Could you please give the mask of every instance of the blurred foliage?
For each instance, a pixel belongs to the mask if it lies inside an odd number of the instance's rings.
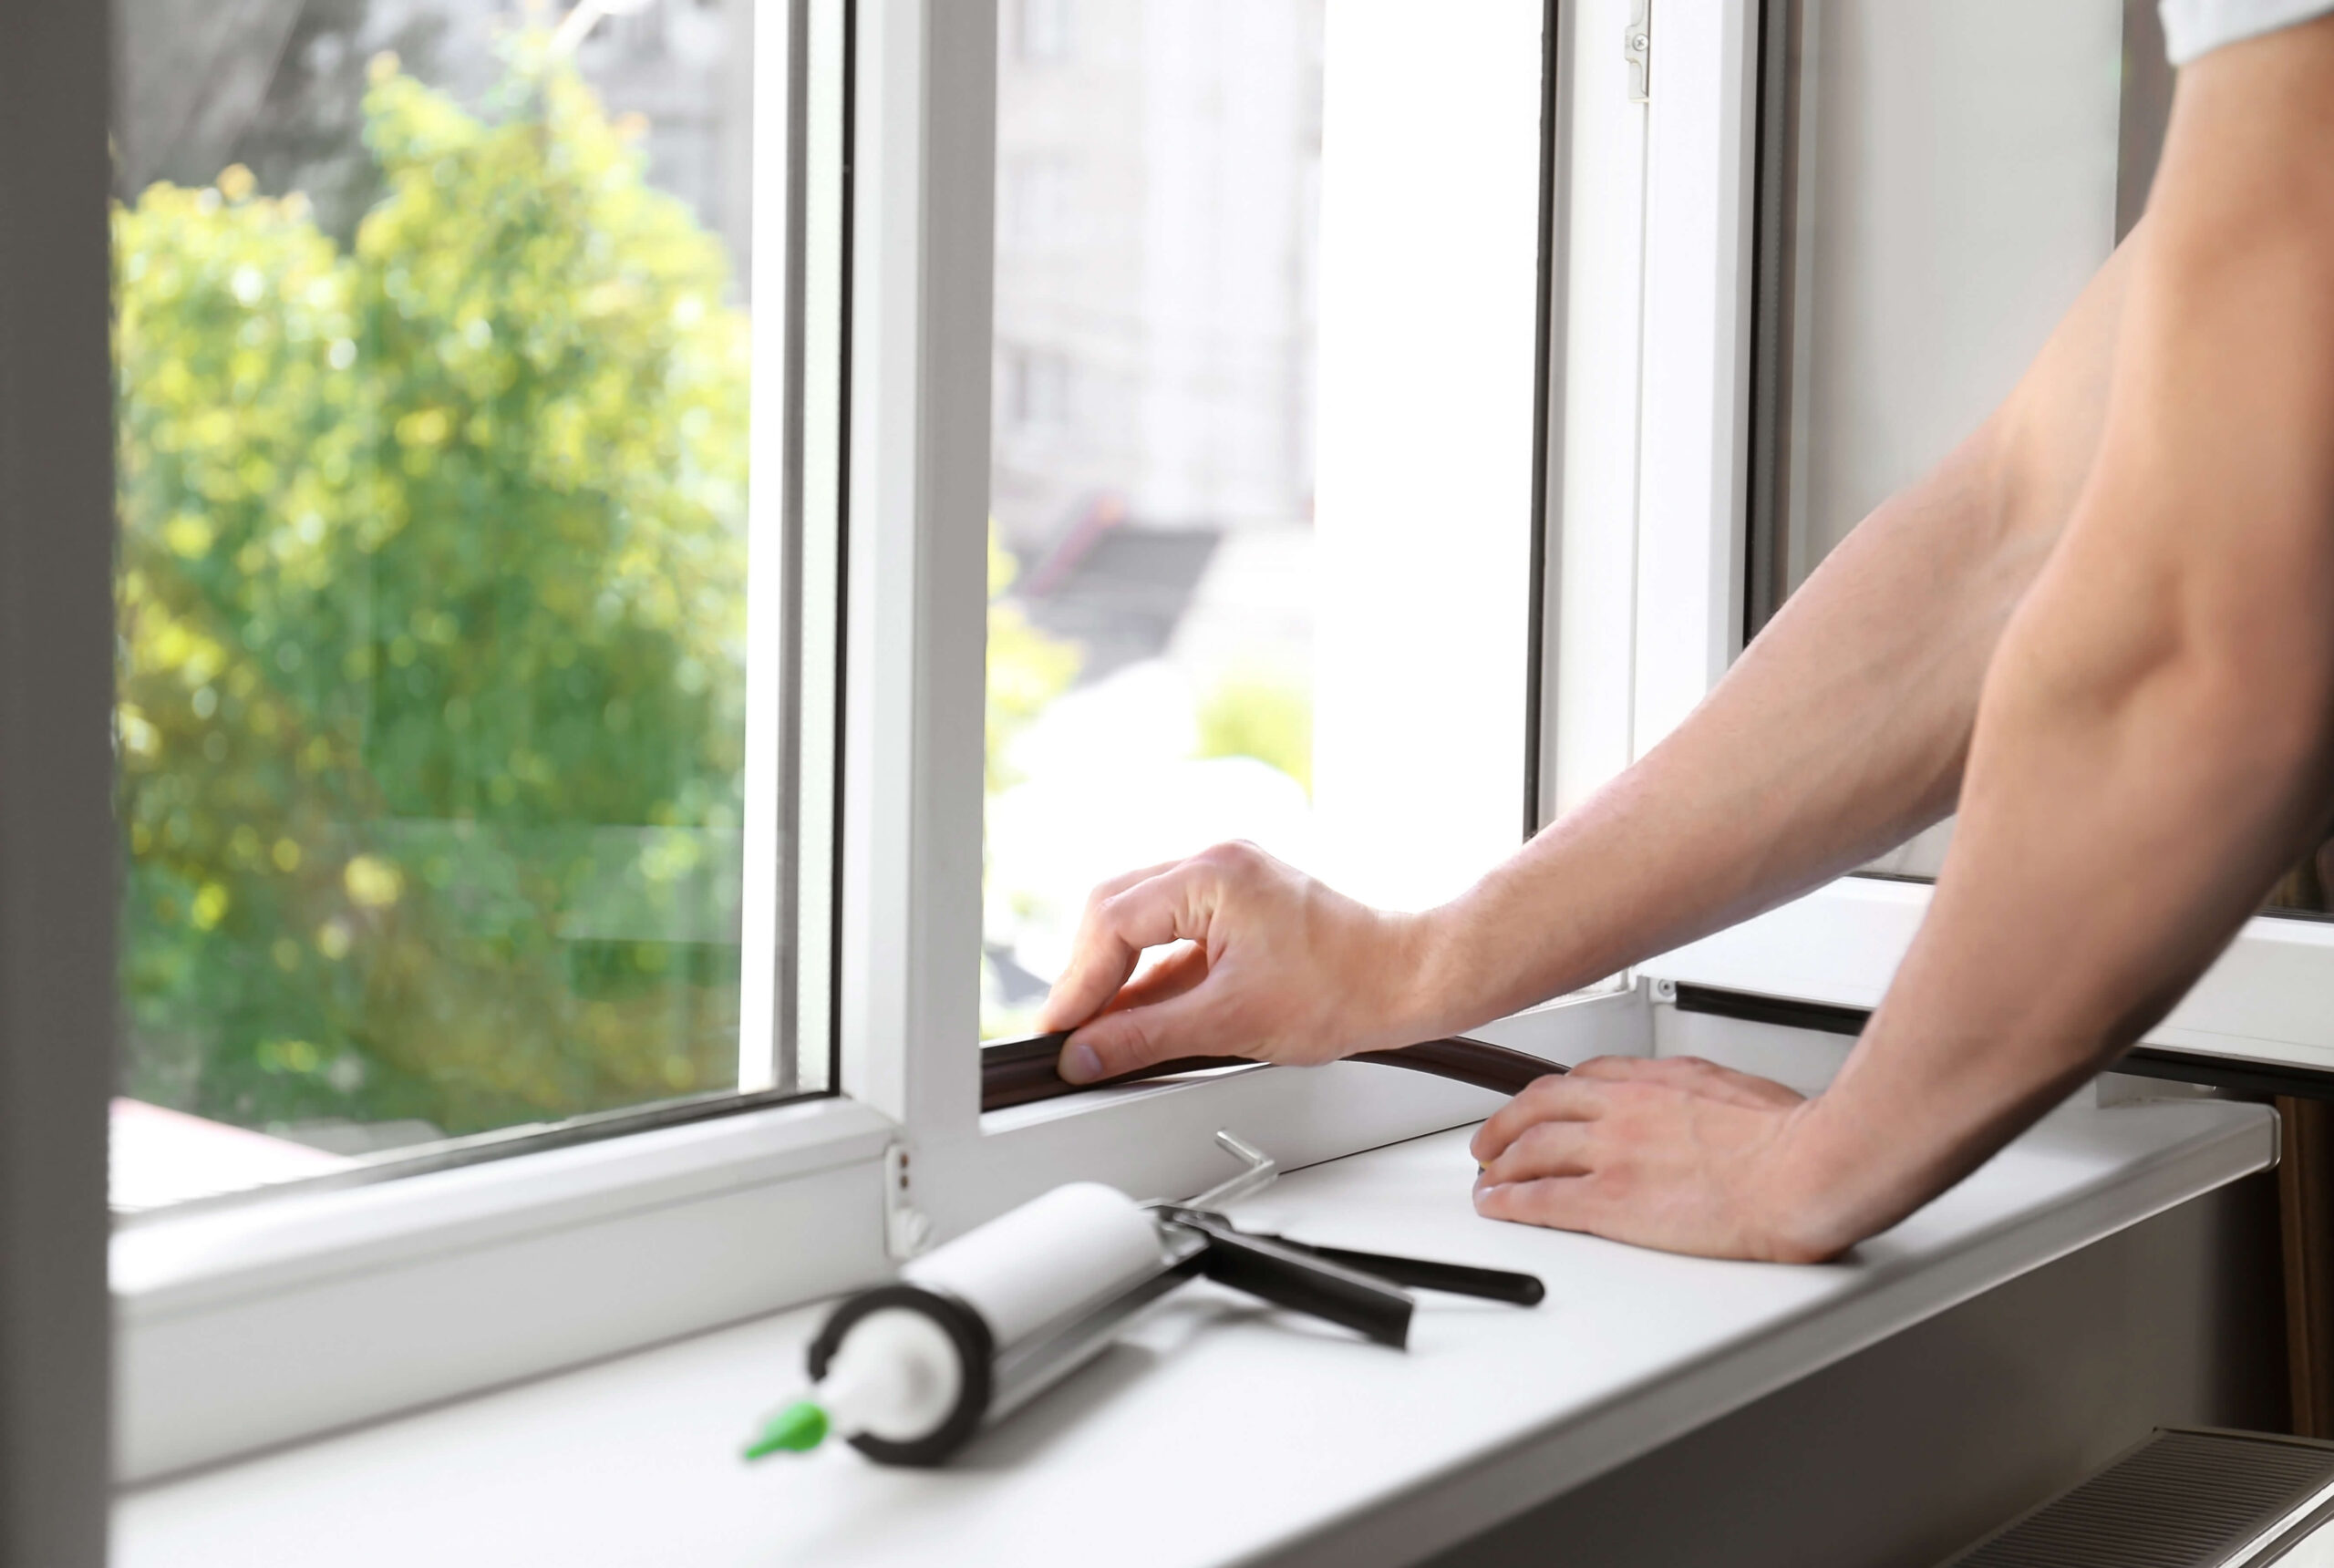
[[[610,123],[584,83],[522,36],[495,96],[475,115],[378,59],[363,106],[381,192],[345,250],[320,230],[302,196],[263,197],[241,168],[202,191],[156,184],[115,215],[121,541],[119,615],[121,810],[131,855],[126,904],[127,1093],[242,1124],[418,1118],[452,1133],[617,1106],[734,1081],[736,843],[742,760],[749,322],[728,304],[725,255],[680,202],[648,187],[633,130]]]
[[[1309,690],[1301,683],[1259,672],[1243,672],[1225,676],[1201,703],[1196,715],[1198,740],[1195,755],[1202,758],[1248,757],[1265,762],[1296,780],[1310,797],[1312,782],[1312,712]]]

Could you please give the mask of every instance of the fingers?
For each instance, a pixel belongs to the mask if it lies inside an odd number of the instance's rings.
[[[1788,1087],[1697,1058],[1599,1057],[1579,1064],[1569,1075],[1546,1077],[1534,1082],[1492,1116],[1476,1133],[1470,1147],[1479,1165],[1491,1169],[1507,1150],[1532,1129],[1550,1121],[1592,1122],[1607,1113],[1614,1089],[1647,1084],[1751,1109],[1786,1110],[1801,1103],[1803,1098]]]
[[[1079,954],[1040,1014],[1040,1028],[1081,1026],[1064,1047],[1057,1070],[1065,1080],[1080,1084],[1119,1076],[1175,1057],[1204,1053],[1211,999],[1198,990],[1209,974],[1208,923],[1218,891],[1213,868],[1203,857],[1155,868],[1098,888],[1080,929]],[[1145,949],[1180,940],[1193,945],[1171,956],[1131,986],[1125,984]]]
[[[1610,1082],[1651,1082],[1747,1108],[1786,1109],[1802,1102],[1804,1097],[1784,1085],[1696,1057],[1668,1057],[1655,1058],[1608,1057],[1583,1062],[1571,1076]]]
[[[1084,1084],[1119,1076],[1159,1062],[1193,1055],[1222,1054],[1222,1028],[1211,1016],[1213,1002],[1204,988],[1196,988],[1153,1004],[1107,1012],[1079,1029],[1065,1045],[1057,1069],[1065,1081]]]
[[[1193,944],[1182,944],[1170,950],[1163,958],[1126,983],[1103,1010],[1107,1013],[1153,1005],[1187,992],[1206,979],[1210,967],[1206,950]]]
[[[1539,1109],[1562,1119],[1536,1120],[1518,1130],[1478,1177],[1472,1195],[1476,1212],[1485,1217],[1561,1229],[1606,1233],[1596,1222],[1598,1209],[1610,1207],[1610,1168],[1618,1152],[1613,1145],[1615,1122],[1601,1116],[1591,1119],[1563,1115],[1594,1107],[1602,1111],[1605,1091],[1590,1081],[1568,1095],[1546,1095]]]
[[[1074,941],[1070,958],[1037,1014],[1036,1027],[1041,1033],[1074,1027],[1100,1012],[1123,985],[1140,961],[1141,944],[1130,943],[1119,928],[1118,918],[1110,912],[1119,897],[1186,863],[1167,861],[1119,876],[1099,885],[1090,895]]]
[[[1383,983],[1385,950],[1399,946],[1381,932],[1382,917],[1319,886],[1251,844],[1234,841],[1104,884],[1090,898],[1069,962],[1038,1014],[1040,1029],[1073,1031],[1057,1067],[1064,1079],[1080,1084],[1131,1072],[1175,1057],[1237,1053],[1301,1063],[1332,1059],[1355,1047],[1348,1014],[1366,1009],[1354,996]],[[1191,944],[1130,982],[1145,950],[1180,942]]]
[[[1605,1064],[1588,1077],[1541,1081],[1503,1109],[1480,1156],[1485,1166],[1473,1189],[1474,1207],[1486,1217],[1581,1232],[1635,1243],[1712,1256],[1808,1262],[1833,1255],[1843,1242],[1807,1237],[1791,1208],[1790,1191],[1771,1184],[1776,1157],[1804,1104],[1749,1103],[1694,1091],[1696,1081],[1772,1101],[1774,1088],[1749,1088],[1681,1060],[1674,1063]]]
[[[1567,1176],[1477,1188],[1474,1201],[1476,1212],[1483,1217],[1568,1231],[1596,1233],[1596,1195],[1592,1180],[1583,1176]]]
[[[1543,1121],[1523,1131],[1484,1170],[1477,1181],[1477,1191],[1537,1180],[1586,1175],[1593,1171],[1591,1145],[1596,1132],[1596,1123],[1578,1120]]]
[[[1523,1134],[1538,1124],[1557,1120],[1589,1120],[1600,1114],[1609,1086],[1575,1071],[1572,1075],[1547,1076],[1534,1081],[1497,1111],[1477,1130],[1470,1148],[1478,1164],[1489,1168]]]

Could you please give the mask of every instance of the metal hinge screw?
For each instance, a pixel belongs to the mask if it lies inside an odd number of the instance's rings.
[[[1630,19],[1624,36],[1625,57],[1629,73],[1629,101],[1636,103],[1649,102],[1650,33],[1650,0],[1633,0]]]

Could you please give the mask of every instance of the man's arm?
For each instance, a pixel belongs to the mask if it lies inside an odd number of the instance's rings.
[[[1970,1169],[2160,1018],[2236,932],[2275,877],[2324,831],[2334,802],[2334,19],[2220,50],[2185,71],[2118,344],[2117,380],[2096,466],[2061,542],[2012,619],[1985,681],[1956,834],[1929,914],[1887,997],[1832,1088],[1798,1107],[1727,1105],[1618,1074],[1519,1098],[1476,1140],[1491,1169],[1477,1200],[1482,1212],[1688,1250],[1798,1258],[1826,1257],[1903,1216]]]
[[[1082,1027],[1063,1057],[1064,1075],[1083,1081],[1182,1055],[1234,1051],[1282,1061],[1317,1061],[1461,1029],[1566,991],[1778,903],[1891,847],[1953,809],[1987,661],[2071,510],[2097,442],[2127,276],[2145,225],[2086,288],[2009,400],[1933,472],[1882,506],[1833,551],[1695,713],[1646,758],[1450,905],[1420,916],[1394,916],[1364,908],[1245,847],[1230,846],[1105,883],[1090,902],[1070,962],[1038,1019],[1046,1029],[1083,1024],[1116,996],[1114,1012]],[[1121,993],[1142,949],[1181,940],[1197,944]]]

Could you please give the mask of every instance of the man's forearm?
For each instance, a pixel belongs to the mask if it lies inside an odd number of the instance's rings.
[[[1884,504],[1832,552],[1697,711],[1650,754],[1423,924],[1427,977],[1419,989],[1421,1027],[1460,1028],[1570,989],[1772,906],[1888,849],[1952,810],[1986,667],[2005,624],[2056,540],[2090,465],[2104,411],[2112,345],[2133,238],[2086,289],[2012,397],[1982,428],[1926,477]]]

